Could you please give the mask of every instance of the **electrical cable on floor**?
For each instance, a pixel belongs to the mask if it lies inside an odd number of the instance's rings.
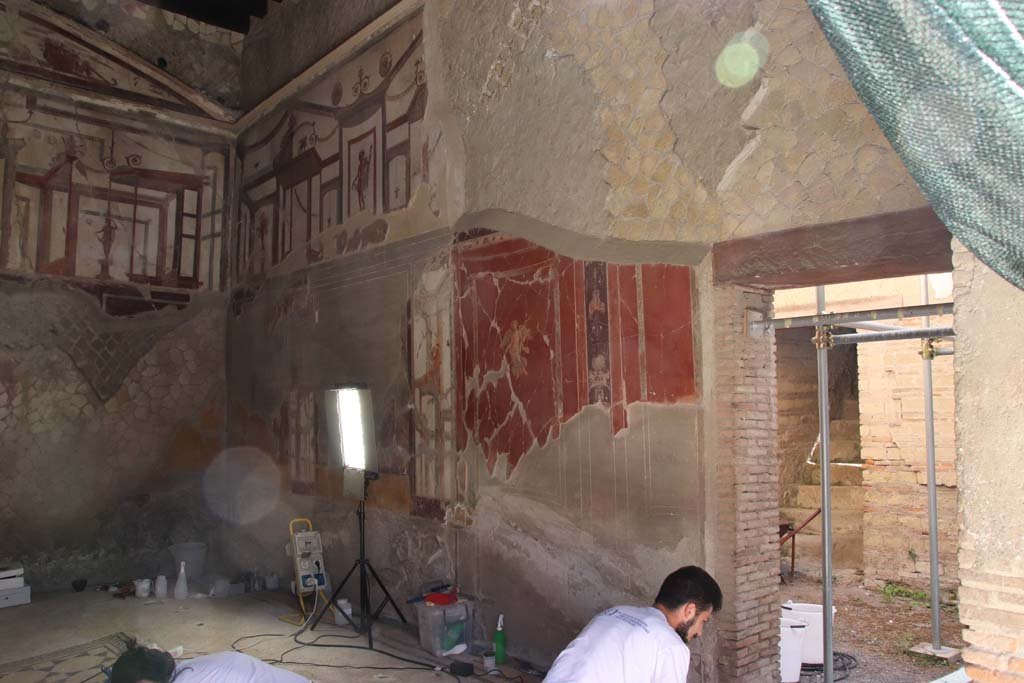
[[[833,652],[833,663],[834,681],[838,682],[844,680],[849,677],[851,671],[858,666],[858,660],[852,655],[840,652]],[[801,679],[810,676],[818,676],[822,674],[824,668],[822,664],[803,664],[801,667]],[[818,680],[814,678],[810,680]]]
[[[486,680],[483,676],[496,676],[508,681],[514,681],[517,683],[524,683],[524,678],[521,676],[509,676],[497,668],[494,668],[478,673],[474,671],[473,677],[479,680]]]

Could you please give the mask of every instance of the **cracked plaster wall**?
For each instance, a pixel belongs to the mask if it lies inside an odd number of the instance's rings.
[[[67,589],[72,578],[87,578],[93,583],[155,574],[172,569],[165,548],[172,542],[201,539],[214,527],[201,497],[198,478],[205,463],[221,449],[223,422],[223,298],[213,297],[194,302],[188,316],[170,329],[164,323],[171,311],[152,313],[131,321],[136,332],[117,347],[105,345],[102,329],[110,322],[93,299],[79,291],[46,283],[32,287],[5,282],[0,289],[5,320],[16,322],[0,336],[0,447],[7,474],[0,482],[0,522],[6,530],[0,539],[0,559],[24,564],[27,582],[36,590]],[[92,383],[59,344],[50,344],[36,327],[17,323],[30,315],[54,337],[75,333],[80,341],[93,347],[87,354],[125,353],[136,359],[109,399],[101,399]],[[95,334],[71,332],[85,318]],[[69,309],[88,312],[68,319]],[[153,338],[146,330],[153,325],[160,332]]]
[[[476,3],[469,10],[461,3],[439,0],[426,3],[427,49],[432,82],[443,81],[445,104],[451,113],[447,139],[458,138],[463,149],[466,209],[503,208],[593,236],[709,243],[730,238],[923,206],[925,201],[849,84],[807,6],[797,0],[765,0],[740,3],[657,3],[647,0],[606,3],[523,0],[507,3]],[[768,42],[768,59],[752,83],[731,91],[713,78],[713,61],[734,32],[756,29]]]

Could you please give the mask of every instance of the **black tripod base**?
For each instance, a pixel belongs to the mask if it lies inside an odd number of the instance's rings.
[[[335,603],[339,595],[358,567],[361,580],[360,593],[361,597],[360,604],[359,624],[355,623],[349,615],[343,611],[341,613],[352,627],[360,634],[367,634],[369,648],[373,648],[372,626],[374,622],[378,620],[385,607],[390,603],[404,625],[408,622],[400,608],[389,592],[370,562],[366,559],[357,559],[343,581],[339,584],[331,596],[328,602],[316,617],[309,629],[314,630],[326,613]],[[369,588],[367,574],[373,579],[384,594],[384,598],[371,613],[369,609]]]

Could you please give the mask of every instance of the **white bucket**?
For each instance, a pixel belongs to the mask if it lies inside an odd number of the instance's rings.
[[[780,621],[780,666],[782,683],[799,683],[802,663],[801,659],[803,645],[808,625],[803,621],[782,617]]]
[[[181,562],[185,562],[186,566],[186,575],[189,581],[198,579],[204,576],[204,568],[207,550],[206,544],[197,542],[173,544],[169,549],[174,558],[176,567],[180,567]]]
[[[821,604],[799,603],[787,602],[782,605],[782,617],[804,621],[807,625],[802,650],[801,660],[803,664],[814,664],[821,665],[823,661],[823,637],[822,616],[823,608]],[[836,609],[833,605],[832,611],[833,623]]]

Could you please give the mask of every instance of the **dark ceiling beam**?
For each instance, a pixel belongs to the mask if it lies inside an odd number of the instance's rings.
[[[712,250],[714,284],[753,284],[780,289],[952,271],[951,235],[930,207],[916,209],[838,222],[803,227],[717,243]]]
[[[264,17],[267,11],[267,0],[141,0],[148,4],[205,23],[241,33],[249,32],[250,16]]]

